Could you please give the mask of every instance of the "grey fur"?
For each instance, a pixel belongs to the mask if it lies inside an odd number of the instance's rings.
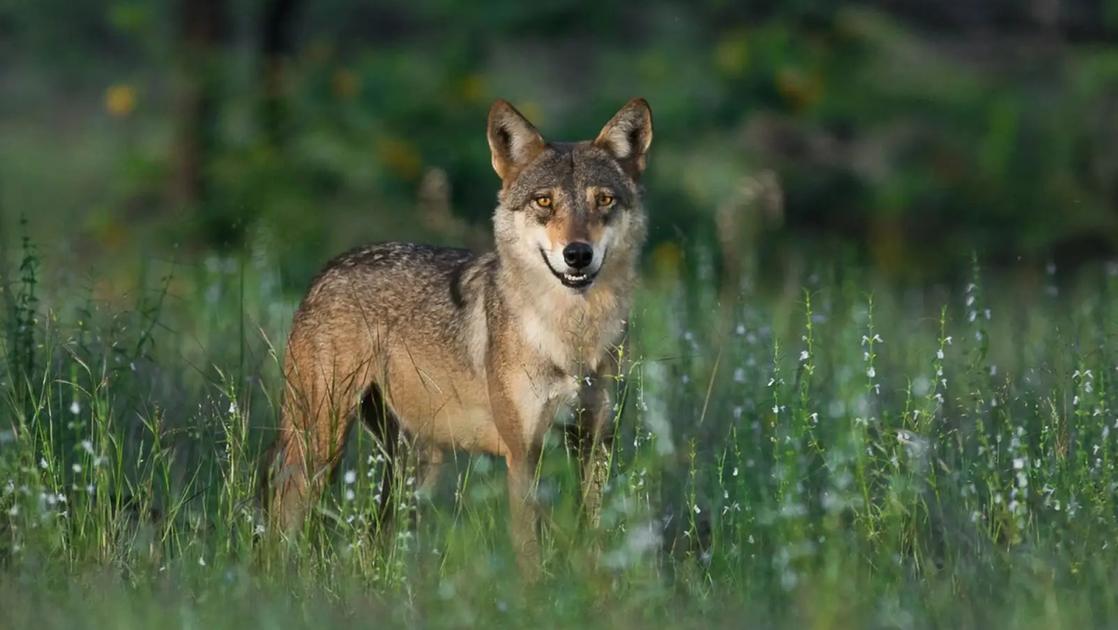
[[[636,265],[647,227],[639,181],[652,131],[648,103],[636,98],[618,113],[593,142],[546,144],[532,125],[504,101],[498,101],[490,112],[489,141],[502,186],[494,216],[496,251],[477,255],[464,250],[403,243],[385,243],[355,249],[332,260],[316,278],[295,315],[284,364],[286,386],[280,435],[271,457],[271,511],[279,530],[290,531],[302,521],[307,505],[319,493],[326,473],[339,459],[354,412],[364,404],[367,426],[385,440],[402,430],[430,463],[439,461],[443,448],[488,452],[506,457],[509,469],[513,536],[526,569],[531,571],[537,559],[532,476],[544,434],[559,411],[578,401],[585,467],[584,498],[590,520],[595,521],[603,478],[601,455],[608,440],[612,376],[621,373],[616,350],[624,340],[625,322],[637,278]],[[563,248],[573,242],[587,243],[595,252],[590,266],[576,269],[567,265]]]

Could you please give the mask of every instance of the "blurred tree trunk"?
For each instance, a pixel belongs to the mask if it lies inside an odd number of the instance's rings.
[[[264,11],[262,22],[261,52],[264,66],[262,75],[263,79],[261,113],[263,129],[267,140],[272,146],[283,146],[288,134],[289,120],[286,102],[286,69],[290,57],[294,51],[294,31],[295,19],[303,3],[299,0],[267,0]]]
[[[197,210],[202,213],[203,228],[213,228],[213,210],[209,206],[209,180],[207,166],[216,148],[221,81],[222,54],[228,31],[228,0],[178,0],[180,66],[175,101],[177,122],[176,141],[171,188],[172,199],[177,208]]]

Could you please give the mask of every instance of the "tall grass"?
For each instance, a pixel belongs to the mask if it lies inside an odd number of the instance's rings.
[[[361,429],[301,539],[288,545],[269,537],[256,498],[259,453],[271,439],[280,397],[279,355],[297,295],[284,293],[264,251],[233,258],[213,256],[194,266],[152,263],[129,307],[100,302],[70,281],[48,287],[34,245],[25,240],[4,284],[4,371],[0,381],[0,605],[10,626],[335,626],[358,624],[643,626],[653,622],[695,625],[699,614],[726,623],[823,627],[1014,626],[1067,627],[1118,623],[1118,598],[1110,585],[1118,576],[1115,449],[1118,436],[1118,268],[1092,268],[1059,280],[1054,273],[985,275],[976,263],[961,286],[918,289],[880,284],[872,275],[819,262],[798,293],[769,292],[743,285],[734,304],[723,303],[704,256],[681,277],[649,277],[631,319],[634,343],[623,373],[601,523],[594,529],[579,523],[577,464],[556,431],[541,467],[540,493],[545,506],[544,579],[531,586],[520,581],[507,540],[503,463],[491,458],[454,452],[433,497],[417,493],[414,466],[398,477],[395,528],[377,520],[383,452]]]

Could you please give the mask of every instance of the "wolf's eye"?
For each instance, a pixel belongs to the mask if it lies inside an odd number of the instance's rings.
[[[541,208],[550,208],[552,204],[552,198],[548,195],[539,195],[534,198],[535,205]]]
[[[612,206],[615,202],[615,198],[613,195],[606,193],[600,193],[597,197],[597,203],[600,208],[607,208]]]

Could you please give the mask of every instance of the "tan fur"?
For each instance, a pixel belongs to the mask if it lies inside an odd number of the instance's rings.
[[[585,462],[584,498],[590,521],[595,522],[604,470],[599,457],[608,441],[611,376],[619,372],[614,351],[623,340],[646,225],[638,181],[651,137],[651,117],[646,102],[636,98],[618,113],[594,142],[548,145],[531,125],[506,102],[498,101],[491,110],[488,132],[494,167],[503,180],[494,219],[496,251],[476,256],[465,251],[395,243],[360,248],[334,259],[314,281],[295,317],[284,363],[286,385],[279,436],[271,458],[269,499],[275,527],[287,533],[296,529],[342,453],[349,426],[358,413],[392,455],[399,430],[436,466],[443,448],[503,455],[508,465],[513,539],[526,570],[538,564],[533,475],[544,436],[559,412],[576,402],[589,411],[579,418]],[[568,267],[562,249],[574,241],[589,243],[595,253],[587,268]],[[617,199],[611,207],[601,207],[603,190]],[[536,202],[542,194],[551,200],[547,208]]]

